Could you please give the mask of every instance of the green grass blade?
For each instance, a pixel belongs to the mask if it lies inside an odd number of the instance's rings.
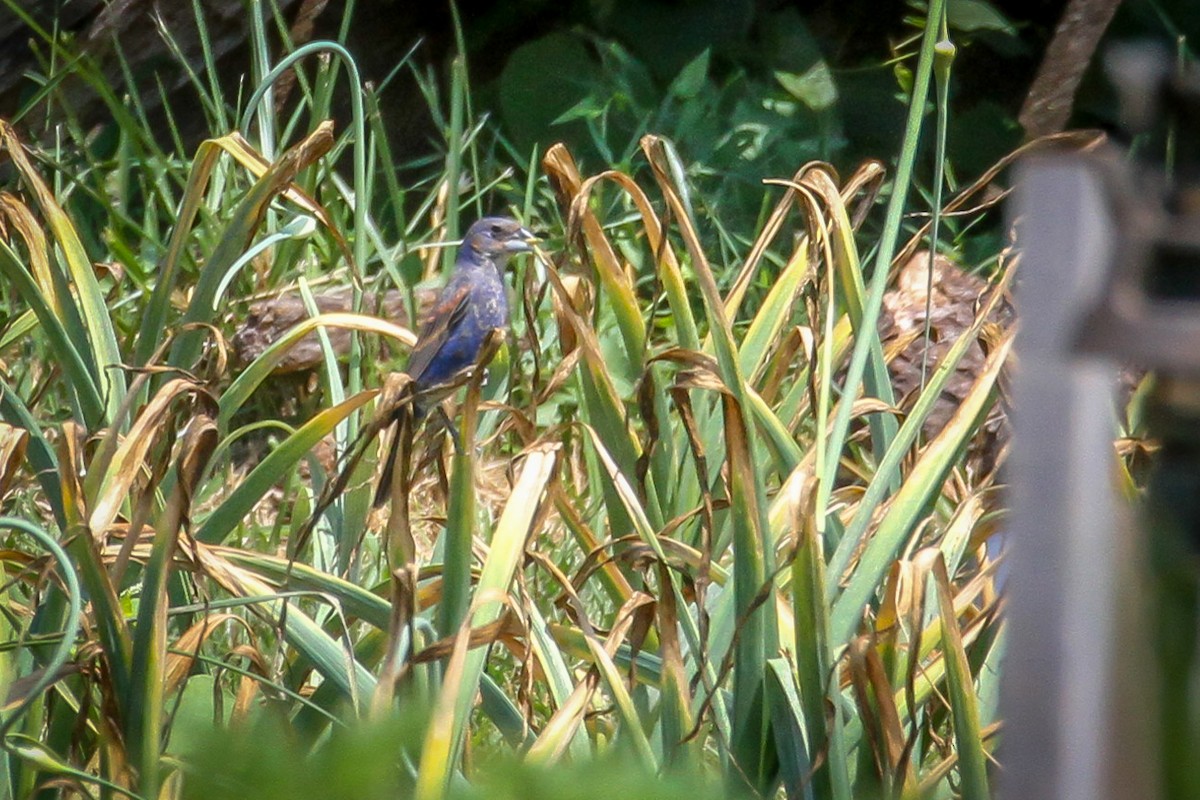
[[[325,326],[349,328],[388,337],[410,348],[415,342],[416,336],[407,329],[376,317],[340,312],[336,312],[307,318],[286,331],[242,371],[220,398],[219,405],[218,423],[222,430],[226,430],[234,414],[243,407],[258,387],[270,378],[291,347],[313,331]]]
[[[58,670],[67,662],[75,645],[75,637],[79,629],[82,612],[83,596],[78,578],[66,553],[53,537],[29,521],[11,517],[0,517],[0,528],[20,531],[33,538],[51,554],[58,566],[58,570],[62,577],[68,604],[67,616],[59,630],[62,637],[51,655],[38,663],[42,674],[24,693],[24,697],[7,713],[0,725],[0,739],[4,739],[10,730],[25,714],[39,697],[58,677]]]
[[[339,422],[374,398],[378,391],[372,390],[360,394],[335,407],[319,412],[272,451],[201,524],[195,534],[196,540],[210,544],[219,544],[237,527],[254,506],[272,486],[325,436],[331,433]]]
[[[1010,272],[992,292],[989,302],[977,313],[973,324],[964,331],[942,358],[934,375],[920,395],[877,467],[876,471],[858,504],[858,508],[842,536],[829,562],[829,569],[832,574],[841,575],[864,537],[880,504],[892,489],[893,480],[900,475],[901,464],[920,434],[925,421],[939,399],[961,360],[975,343],[992,310],[1002,298],[1011,276]]]
[[[834,604],[831,619],[831,636],[834,643],[848,641],[859,624],[863,610],[874,594],[883,575],[927,507],[939,490],[957,455],[975,430],[977,418],[986,411],[1012,343],[1012,332],[989,356],[986,368],[943,431],[923,450],[920,458],[890,502],[890,508],[878,525],[845,589]]]
[[[362,587],[298,561],[231,547],[212,546],[212,552],[227,561],[277,586],[287,585],[295,590],[315,593],[338,605],[348,617],[362,620],[380,630],[386,630],[391,612],[390,603],[384,598]]]
[[[95,379],[73,342],[73,338],[63,326],[32,277],[20,263],[15,253],[4,243],[0,241],[0,273],[11,284],[30,307],[40,323],[51,350],[59,360],[71,391],[70,395],[78,420],[92,430],[96,430],[103,426],[108,412]]]
[[[73,225],[30,161],[11,126],[0,120],[0,139],[27,187],[34,196],[65,259],[65,275],[77,291],[88,345],[97,365],[102,396],[109,416],[114,416],[126,392],[125,376],[120,367],[122,360],[107,305],[91,262]]]
[[[784,789],[789,800],[814,800],[813,787],[810,778],[813,760],[811,751],[804,730],[804,713],[798,692],[792,665],[782,658],[768,659],[768,678],[769,706],[772,710],[774,731],[776,738],[776,749],[779,754]]]
[[[963,800],[988,800],[992,797],[987,779],[986,758],[983,748],[976,694],[953,605],[953,595],[944,560],[939,557],[934,567],[945,651],[947,689],[953,724],[961,783],[960,788]]]
[[[485,625],[498,619],[505,606],[503,600],[520,562],[530,527],[557,460],[557,446],[536,448],[528,453],[493,534],[470,611],[464,621],[464,627]],[[447,671],[447,678],[436,701],[434,715],[427,730],[421,756],[415,796],[418,800],[440,800],[444,795],[465,737],[469,713],[474,700],[487,653],[485,649],[466,650],[466,637],[459,633],[460,640]]]
[[[811,514],[811,501],[796,507],[795,524],[797,532],[796,553],[792,566],[792,605],[794,618],[796,655],[796,676],[800,694],[804,733],[811,753],[825,753],[826,757],[812,776],[815,797],[836,800],[850,800],[851,796],[846,738],[842,734],[842,716],[837,702],[839,691],[831,644],[829,610],[825,598],[826,577],[822,539],[817,532]],[[833,714],[826,716],[827,702],[831,698]],[[815,481],[804,488],[810,498]]]
[[[727,458],[729,465],[734,557],[734,583],[737,617],[745,621],[739,633],[734,676],[734,728],[740,735],[733,744],[743,771],[755,789],[764,790],[771,779],[765,770],[765,753],[770,746],[769,721],[762,706],[766,653],[776,651],[778,639],[773,608],[752,608],[773,567],[773,551],[766,545],[767,521],[764,488],[756,478],[757,448],[752,433],[750,407],[732,330],[714,276],[687,215],[686,207],[672,186],[661,145],[653,136],[642,140],[659,184],[677,219],[700,286],[719,369],[729,395],[724,398],[724,426]]]
[[[348,643],[339,643],[308,615],[292,604],[287,609],[283,633],[287,642],[297,650],[335,691],[338,697],[349,702],[352,709],[361,711],[376,685],[376,679],[355,656]],[[266,582],[250,572],[227,564],[219,564],[209,568],[211,574],[231,594],[242,597],[279,597],[278,593]],[[220,551],[199,548],[200,558],[216,560]],[[280,615],[284,600],[276,600],[267,604],[274,615]]]
[[[159,520],[142,584],[131,659],[130,693],[125,699],[125,746],[138,776],[140,789],[152,797],[158,796],[165,692],[164,673],[167,643],[166,631],[168,598],[167,587],[178,537],[189,516],[191,499],[217,443],[217,429],[211,417],[199,416],[191,421],[181,447],[176,469],[178,477],[173,494]]]
[[[247,248],[260,225],[272,200],[286,189],[301,169],[314,163],[333,145],[332,122],[320,124],[313,133],[282,155],[251,188],[235,210],[215,249],[206,261],[181,323],[207,323],[213,319],[216,294],[226,273]],[[168,364],[190,369],[198,357],[205,333],[199,330],[185,330],[177,335],[170,352]]]

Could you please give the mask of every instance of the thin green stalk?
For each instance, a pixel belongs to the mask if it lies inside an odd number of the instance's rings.
[[[945,161],[949,106],[949,88],[951,67],[957,49],[949,38],[947,21],[942,19],[942,38],[935,47],[934,73],[937,89],[937,121],[933,192],[926,287],[924,337],[921,366],[920,387],[923,392],[926,381],[931,340],[933,275],[937,255],[944,183]]]
[[[249,10],[251,33],[252,78],[261,89],[254,94],[254,99],[248,107],[246,112],[255,114],[258,122],[259,150],[269,160],[274,160],[276,148],[274,82],[262,78],[269,73],[270,56],[267,47],[262,5],[261,0],[252,0]],[[243,125],[242,130],[249,129]]]
[[[460,52],[453,60],[451,66],[450,116],[445,172],[446,194],[445,219],[445,237],[449,242],[459,239],[459,186],[461,178],[466,86],[466,73],[465,56]],[[447,276],[453,268],[456,252],[448,247],[442,254],[442,270]]]
[[[205,66],[205,73],[208,79],[209,87],[208,94],[200,93],[201,99],[208,99],[218,129],[224,131],[229,129],[230,122],[219,80],[206,22],[204,18],[201,0],[192,0],[193,15],[195,20]]]
[[[848,400],[854,397],[862,381],[870,348],[870,332],[877,326],[892,259],[895,252],[919,143],[922,120],[932,72],[937,35],[945,9],[945,0],[931,0],[909,107],[901,153],[877,253],[860,329],[864,333],[857,338],[845,379],[843,396]],[[853,402],[841,402],[838,406],[829,440],[824,468],[817,490],[816,512],[819,525],[823,530],[839,461],[847,438]]]
[[[353,166],[354,174],[354,194],[353,198],[354,230],[352,249],[355,262],[350,265],[353,278],[353,309],[361,310],[362,271],[368,259],[367,215],[369,196],[367,173],[366,126],[361,77],[354,58],[342,44],[330,41],[315,41],[302,46],[279,62],[266,76],[252,95],[239,124],[240,130],[247,130],[255,109],[270,86],[293,64],[312,53],[328,51],[346,64],[352,89],[350,96],[354,134]],[[352,395],[361,390],[361,351],[357,337],[352,337],[348,391]]]

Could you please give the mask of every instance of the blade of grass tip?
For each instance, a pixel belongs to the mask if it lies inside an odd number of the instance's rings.
[[[866,332],[876,330],[891,262],[894,255],[912,176],[932,70],[940,22],[945,12],[945,0],[930,0],[922,43],[908,111],[902,148],[877,252],[860,330]],[[822,519],[827,513],[834,480],[848,432],[853,403],[839,403],[829,436],[826,461],[818,488],[816,512]],[[853,397],[862,381],[870,349],[870,333],[856,340],[844,383],[843,396]]]
[[[66,275],[78,293],[89,348],[94,355],[100,373],[98,377],[108,414],[115,414],[126,392],[125,374],[120,368],[122,361],[110,315],[94,269],[72,223],[34,167],[12,127],[0,120],[0,140],[26,186],[34,196],[43,215],[47,221],[66,262]]]
[[[571,226],[581,224],[596,273],[614,312],[624,345],[627,364],[613,371],[626,369],[625,376],[631,380],[652,381],[662,369],[651,369],[648,374],[642,365],[646,357],[647,323],[637,301],[636,289],[590,206],[592,192],[600,182],[613,182],[629,196],[638,210],[648,243],[656,258],[656,267],[674,317],[676,334],[685,347],[699,348],[699,340],[682,276],[673,250],[663,232],[657,213],[644,192],[628,175],[610,170],[583,180],[568,152],[560,144],[548,151],[544,163],[562,200],[570,203]],[[648,478],[653,484],[654,499],[650,506],[667,506],[670,502],[670,475],[678,461],[674,438],[659,437],[652,448],[653,470]],[[646,407],[655,419],[669,419],[669,407],[665,393],[650,391],[652,404]]]
[[[451,61],[450,116],[446,145],[447,149],[443,178],[446,187],[445,226],[445,239],[456,242],[460,235],[460,185],[462,178],[462,168],[466,70],[465,52],[460,50]],[[448,248],[442,252],[442,275],[449,275],[453,269],[455,254],[453,249]]]
[[[229,266],[221,277],[214,294],[211,311],[216,312],[222,308],[224,295],[241,270],[261,254],[285,241],[308,239],[316,229],[316,222],[312,217],[301,215],[293,219],[279,230],[266,236],[247,249],[234,263]],[[324,338],[324,332],[320,331],[319,338]],[[310,314],[314,313],[310,308]]]
[[[531,526],[556,462],[559,445],[546,443],[529,451],[495,528],[480,576],[472,608],[463,621],[464,629],[486,625],[498,619],[505,605],[503,600],[519,564]],[[434,718],[427,731],[421,757],[415,797],[419,800],[434,800],[443,798],[463,744],[470,713],[487,655],[487,648],[466,649],[467,636],[460,635],[435,706]]]
[[[729,286],[725,300],[726,313],[732,318],[736,318],[746,294],[758,272],[759,267],[770,246],[780,231],[793,201],[793,195],[805,170],[802,169],[793,175],[791,181],[763,180],[766,185],[776,184],[784,186],[787,190],[777,202],[770,214],[758,229],[758,233],[737,274]],[[764,208],[769,197],[764,194]],[[802,247],[807,237],[800,239]]]
[[[455,44],[458,57],[452,64],[452,69],[461,71],[461,78],[453,75],[452,80],[454,84],[461,84],[461,102],[464,125],[470,125],[474,118],[471,101],[473,96],[470,83],[470,74],[466,60],[468,51],[465,34],[457,3],[452,0],[449,4],[455,38]],[[470,175],[477,181],[481,173],[479,161],[478,145],[475,136],[471,134],[465,142],[470,163]],[[484,212],[481,194],[477,193],[473,199],[475,206],[475,217],[481,217]],[[452,108],[455,102],[452,89]],[[476,123],[476,132],[482,128]]]
[[[138,86],[129,79],[120,94],[115,87],[119,84],[103,73],[94,61],[86,60],[74,77],[82,79],[102,102],[115,124],[118,140],[118,151],[123,146],[120,140],[125,139],[125,145],[136,143],[148,161],[163,155],[148,130],[130,110],[131,97],[139,94]],[[97,154],[85,146],[80,154],[88,161],[88,173],[96,179],[100,197],[104,198],[106,204],[122,202],[119,188],[114,193],[111,186],[105,186],[100,181],[112,178],[114,172],[112,160],[101,163]],[[122,164],[119,151],[116,157],[115,173],[119,177],[123,171],[128,175],[127,164]],[[75,142],[84,141],[79,135],[83,131],[71,130],[70,137]],[[118,65],[123,56],[121,49],[115,47]],[[61,154],[61,143],[57,143],[56,154]],[[55,192],[61,194],[62,186],[56,185]],[[68,118],[73,114],[73,109],[67,112]]]
[[[775,280],[751,322],[741,342],[739,357],[743,373],[752,384],[756,379],[771,347],[790,318],[800,285],[807,277],[810,266],[808,242],[806,237],[799,244]]]
[[[312,193],[295,183],[285,186],[281,194],[308,215],[319,221],[333,238],[336,245],[348,264],[353,265],[354,255],[329,211],[313,197]],[[218,139],[209,140],[205,145],[218,147],[229,155],[255,178],[262,178],[271,168],[273,163],[258,152],[236,131]],[[214,200],[219,202],[221,198],[220,183],[216,184],[212,192]],[[217,172],[217,179],[223,178],[225,173]],[[348,197],[351,192],[347,191],[343,194]],[[334,175],[335,184],[338,178]]]
[[[938,546],[946,561],[949,574],[956,575],[962,562],[966,556],[972,534],[977,532],[977,525],[986,511],[986,507],[983,491],[970,493],[958,506],[946,527],[946,530]]]
[[[141,476],[141,471],[151,446],[163,428],[172,424],[171,407],[176,399],[202,391],[202,386],[186,378],[174,378],[166,383],[141,411],[108,463],[92,502],[88,504],[92,512],[88,524],[93,536],[106,536],[110,525],[130,496],[135,480]]]
[[[406,227],[405,205],[406,201],[406,192],[399,182],[399,166],[395,162],[381,112],[378,92],[369,84],[365,87],[366,97],[367,118],[371,132],[371,143],[382,163],[382,172],[387,193],[387,203],[391,208],[396,233],[403,232]]]
[[[583,369],[577,373],[583,399],[582,406],[584,419],[598,430],[625,477],[636,475],[636,463],[642,452],[640,441],[627,423],[625,408],[614,384],[610,366],[605,359],[595,330],[584,317],[586,310],[576,309],[573,297],[555,268],[547,264],[546,273],[558,303],[556,311],[573,332],[582,352]],[[601,481],[604,487],[609,525],[616,535],[622,535],[632,527],[632,522],[625,514],[623,505],[609,493],[608,485]],[[649,492],[647,498],[647,512],[653,524],[659,528],[664,523],[657,493]]]
[[[30,309],[26,309],[18,314],[8,322],[0,336],[0,351],[7,349],[17,342],[33,335],[39,325],[36,314]]]
[[[530,151],[530,156],[526,166],[527,176],[522,207],[522,219],[531,219],[535,211],[535,191],[539,183],[537,167],[539,160],[539,146],[535,144]]]
[[[625,347],[625,354],[630,363],[625,368],[632,374],[633,366],[642,360],[645,347],[645,321],[631,282],[620,265],[620,261],[599,220],[588,205],[588,196],[597,179],[589,179],[586,185],[572,156],[562,144],[556,144],[548,150],[543,160],[543,168],[549,177],[562,205],[568,209],[569,228],[582,231],[590,261],[612,307]]]
[[[192,10],[205,67],[204,71],[208,81],[208,93],[200,93],[211,109],[217,130],[226,131],[231,127],[223,92],[219,79],[220,74],[217,70],[206,19],[203,12],[202,0],[192,0]]]
[[[246,110],[254,114],[258,124],[259,144],[258,149],[269,159],[273,160],[276,145],[275,120],[274,81],[264,80],[270,71],[270,57],[266,34],[261,0],[251,0],[248,12],[251,28],[250,32],[252,79],[255,85],[262,87],[262,91],[255,93],[256,102]]]
[[[877,325],[867,327],[863,321],[864,293],[862,266],[854,236],[855,232],[846,203],[831,174],[818,168],[807,174],[805,180],[824,200],[831,222],[823,231],[828,257],[835,266],[833,270],[845,296],[848,313],[856,336],[860,339],[866,336],[870,348],[868,367],[864,374],[864,384],[868,393],[890,406],[896,403]],[[898,426],[894,417],[889,414],[870,414],[868,418],[874,451],[877,459],[885,451],[894,437]],[[895,487],[897,478],[889,481]],[[832,293],[834,284],[829,284]]]
[[[78,310],[69,292],[62,291],[50,263],[46,236],[29,207],[15,196],[7,192],[0,192],[0,209],[7,218],[7,224],[19,235],[25,246],[29,259],[28,269],[41,292],[46,296],[46,301],[65,327],[77,327],[83,325]],[[89,361],[89,369],[95,370],[95,364]],[[11,249],[11,239],[6,238]]]
[[[24,734],[10,733],[4,740],[5,748],[24,761],[37,767],[38,770],[48,775],[61,776],[83,784],[93,784],[104,790],[108,790],[107,794],[102,792],[101,796],[126,797],[132,800],[147,800],[146,796],[138,794],[125,787],[71,766],[66,760],[61,758],[44,743]]]
[[[934,569],[943,634],[947,675],[947,685],[959,767],[961,796],[966,800],[988,800],[992,797],[987,777],[986,758],[983,748],[975,690],[953,605],[953,594],[943,558],[938,557]]]
[[[818,312],[822,319],[821,341],[819,355],[813,354],[818,360],[814,367],[817,371],[818,386],[815,411],[816,431],[814,452],[818,490],[823,483],[831,482],[834,476],[825,474],[829,468],[836,470],[839,463],[839,459],[830,459],[827,450],[830,444],[827,437],[829,413],[833,405],[833,383],[837,310],[837,298],[835,288],[835,266],[833,258],[827,254],[825,284],[826,302],[823,315]],[[830,526],[827,526],[825,507],[818,502],[814,507],[816,531],[822,540],[830,539]],[[824,237],[823,246],[829,248],[828,237]],[[843,320],[849,324],[848,314]],[[852,396],[842,395],[847,401]]]
[[[33,273],[45,295],[49,298],[57,317],[91,374],[99,392],[103,392],[103,378],[98,361],[98,354],[90,345],[82,310],[77,299],[77,293],[71,289],[72,280],[68,271],[51,267],[47,254],[46,240],[27,206],[8,204],[9,221],[25,238],[30,247],[26,249],[32,261]]]
[[[353,157],[354,192],[351,200],[354,220],[353,258],[350,264],[352,279],[352,310],[357,313],[362,311],[363,271],[369,256],[368,214],[371,187],[367,171],[367,123],[364,109],[363,86],[359,69],[353,55],[340,43],[327,41],[315,41],[298,48],[280,61],[259,83],[241,120],[240,129],[248,130],[249,118],[261,97],[288,68],[311,53],[326,51],[335,56],[345,65],[350,85],[350,99],[354,140]],[[352,395],[361,391],[361,344],[357,336],[352,334],[349,359],[349,390]],[[357,432],[357,419],[352,419],[348,427],[349,434],[352,438]],[[349,19],[351,9],[347,5],[345,21]]]
[[[291,123],[296,124],[305,116],[316,119],[329,118],[333,116],[332,111],[334,100],[341,74],[341,59],[322,58],[317,61],[311,80],[298,67],[293,67],[291,73],[295,84],[300,90],[303,99],[296,103]],[[285,24],[280,26],[280,37],[290,42],[291,36]],[[289,44],[289,52],[295,52],[295,46]]]
[[[200,144],[193,159],[174,225],[151,298],[142,310],[142,323],[137,338],[134,357],[134,365],[144,366],[159,347],[171,308],[171,296],[175,288],[179,266],[193,222],[203,200],[205,191],[221,151],[220,140],[210,139]]]

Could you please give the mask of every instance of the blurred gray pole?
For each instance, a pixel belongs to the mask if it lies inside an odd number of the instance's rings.
[[[1015,213],[1021,257],[1017,295],[1020,326],[1014,382],[1014,439],[1009,468],[1012,514],[1008,537],[1007,615],[1010,633],[1003,670],[1000,796],[1008,800],[1149,800],[1154,795],[1143,793],[1145,764],[1136,764],[1145,745],[1125,749],[1127,703],[1116,699],[1126,683],[1118,678],[1118,649],[1133,644],[1119,639],[1122,588],[1128,589],[1128,522],[1116,500],[1112,411],[1116,369],[1109,360],[1076,352],[1074,345],[1081,318],[1102,290],[1117,239],[1100,175],[1089,167],[1088,155],[1051,154],[1027,157],[1019,171]]]

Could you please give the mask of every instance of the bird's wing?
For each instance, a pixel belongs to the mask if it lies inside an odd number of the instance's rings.
[[[469,303],[470,286],[464,285],[457,289],[444,293],[430,313],[418,336],[418,341],[411,352],[406,371],[414,381],[419,382],[424,372],[466,315]]]

